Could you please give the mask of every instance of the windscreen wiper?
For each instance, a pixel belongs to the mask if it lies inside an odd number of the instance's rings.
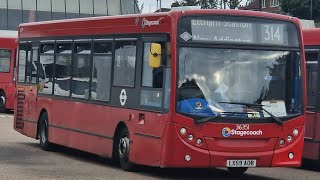
[[[282,121],[277,117],[275,116],[271,113],[262,107],[266,106],[267,105],[258,104],[250,103],[234,102],[218,102],[224,104],[229,104],[242,105],[248,108],[253,107],[259,107],[269,115],[270,115],[271,118],[278,124],[282,126],[283,126],[283,121]]]
[[[195,124],[199,125],[198,124],[206,123],[207,122],[218,118],[221,117],[221,114],[216,113],[218,114],[211,116],[207,117],[197,120],[195,120]]]

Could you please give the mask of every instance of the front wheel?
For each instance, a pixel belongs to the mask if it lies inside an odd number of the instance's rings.
[[[43,150],[47,151],[50,150],[50,145],[51,145],[49,141],[48,140],[48,117],[46,113],[42,115],[40,120],[39,133],[40,148]]]
[[[246,167],[241,167],[237,168],[233,167],[232,168],[228,168],[229,174],[234,177],[238,177],[242,175],[246,172],[248,168]]]
[[[121,168],[126,171],[132,171],[134,168],[134,164],[129,161],[130,145],[129,133],[127,128],[123,128],[118,139],[117,148],[118,146],[118,150],[117,152]]]

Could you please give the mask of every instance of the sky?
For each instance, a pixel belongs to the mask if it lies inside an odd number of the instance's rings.
[[[151,12],[151,13],[156,11],[157,9],[157,0],[139,0],[139,8],[143,2],[144,4],[144,8],[142,13],[147,13]],[[172,3],[176,0],[162,0],[162,4],[161,7],[164,8],[170,8]],[[240,4],[245,4],[245,0],[242,0],[244,1]],[[160,0],[159,0],[159,4],[160,2]]]

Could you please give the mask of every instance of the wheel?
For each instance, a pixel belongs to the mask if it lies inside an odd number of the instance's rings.
[[[134,164],[129,161],[130,147],[130,142],[128,129],[126,127],[122,129],[120,134],[119,135],[118,139],[117,137],[117,143],[118,141],[116,148],[117,146],[117,154],[121,168],[126,171],[133,171],[134,167]]]
[[[0,113],[5,113],[7,111],[6,108],[6,96],[4,92],[2,91],[0,91]]]
[[[248,168],[246,167],[241,167],[237,168],[233,167],[234,168],[228,168],[229,174],[234,177],[238,177],[242,175],[246,172]]]
[[[40,120],[39,135],[40,148],[46,151],[50,150],[50,145],[51,145],[49,141],[48,140],[48,117],[46,113],[45,113],[41,116]]]

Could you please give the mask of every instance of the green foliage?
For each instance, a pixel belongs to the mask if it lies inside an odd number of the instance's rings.
[[[239,6],[239,4],[244,0],[179,0],[181,1],[175,0],[176,1],[172,3],[171,7],[186,6],[196,6],[200,5],[202,9],[214,9],[221,5],[221,4],[225,3],[231,8],[229,9],[234,9]],[[250,1],[252,0],[247,0]]]
[[[218,0],[200,0],[199,2],[202,9],[213,9],[217,8],[218,4]]]
[[[312,18],[311,17],[310,6],[311,8],[311,0],[280,0],[281,7],[284,12],[296,17],[303,19],[310,19],[317,20],[315,19],[320,19],[320,0],[312,0],[313,4],[312,13]]]

